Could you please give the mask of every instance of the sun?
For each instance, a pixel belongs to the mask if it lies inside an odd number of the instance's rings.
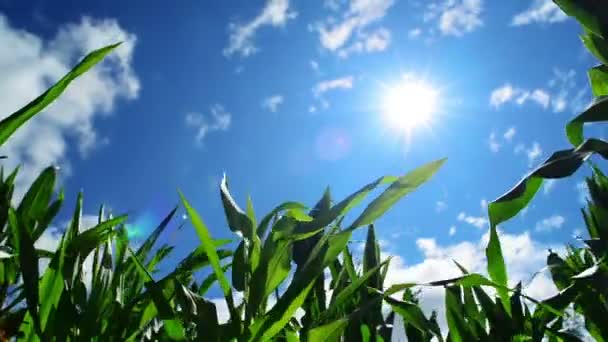
[[[390,127],[396,129],[409,135],[413,130],[422,126],[429,126],[433,119],[434,114],[438,111],[439,91],[434,87],[423,80],[410,77],[406,77],[398,83],[387,87],[382,103],[382,110],[384,118]]]

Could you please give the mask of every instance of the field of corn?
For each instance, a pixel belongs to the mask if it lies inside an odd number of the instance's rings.
[[[562,10],[579,21],[583,28],[582,43],[601,63],[588,72],[595,102],[565,127],[571,148],[556,152],[508,192],[488,205],[490,238],[486,250],[488,276],[469,272],[455,260],[463,275],[459,277],[430,283],[407,283],[384,287],[390,259],[382,260],[373,223],[394,204],[430,179],[441,167],[445,159],[430,162],[400,177],[380,177],[342,200],[334,201],[327,190],[312,209],[298,202],[284,202],[263,216],[256,215],[250,200],[243,209],[232,199],[225,176],[219,190],[228,226],[235,235],[232,241],[214,239],[201,217],[180,192],[181,204],[200,240],[200,245],[160,279],[154,274],[175,246],[155,244],[179,208],[175,208],[137,248],[129,242],[126,226],[128,217],[107,215],[101,206],[96,227],[82,231],[81,222],[83,197],[81,193],[56,251],[35,249],[35,243],[52,224],[64,201],[64,193],[56,190],[56,169],[50,166],[39,175],[20,200],[13,197],[18,170],[0,173],[0,340],[47,341],[389,341],[395,329],[412,341],[579,341],[584,338],[580,331],[569,329],[566,320],[574,314],[583,318],[586,337],[608,342],[608,178],[590,158],[608,159],[608,141],[584,137],[584,123],[608,121],[608,2],[597,0],[555,0]],[[539,190],[544,180],[568,177],[581,167],[591,168],[593,174],[587,181],[590,197],[582,213],[589,238],[579,247],[567,246],[565,256],[549,251],[546,264],[559,294],[541,301],[526,295],[521,283],[510,288],[497,228],[525,208]],[[95,50],[43,94],[0,122],[0,146],[18,129],[56,99],[76,79],[121,45],[117,44]],[[417,288],[442,287],[445,292],[445,311],[448,330],[441,331],[436,313],[426,316],[417,302]],[[361,264],[355,263],[348,243],[355,229],[368,230]],[[228,322],[220,322],[215,304],[205,296],[214,284],[222,290],[229,313]],[[346,222],[345,215],[364,200],[371,190],[386,187],[352,222]],[[86,258],[92,258],[92,273],[85,276],[83,266]]]

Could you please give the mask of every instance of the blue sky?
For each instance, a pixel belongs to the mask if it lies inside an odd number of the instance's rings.
[[[63,98],[19,133],[7,148],[8,166],[23,164],[22,189],[45,165],[59,165],[69,207],[74,203],[76,191],[84,189],[86,213],[93,214],[103,202],[117,213],[128,212],[144,233],[178,202],[176,189],[181,189],[203,216],[215,236],[230,238],[219,199],[219,180],[224,172],[229,176],[231,192],[242,205],[251,194],[258,216],[285,200],[297,200],[312,206],[329,184],[337,201],[380,175],[398,175],[431,160],[448,157],[448,162],[435,178],[376,223],[385,253],[398,256],[391,267],[392,282],[457,274],[448,260],[453,257],[480,272],[485,265],[482,255],[487,224],[484,203],[498,197],[553,151],[568,147],[563,128],[566,122],[591,101],[585,70],[595,63],[580,44],[578,24],[562,15],[550,1],[415,0],[235,1],[184,1],[150,6],[149,1],[54,2],[4,0],[0,2],[0,42],[6,51],[0,59],[3,78],[0,82],[0,109],[7,115],[40,93],[88,51],[119,40],[126,42],[107,61],[74,84]],[[516,280],[528,277],[543,266],[547,248],[573,241],[574,231],[583,227],[579,211],[584,188],[579,185],[586,171],[580,171],[575,178],[548,184],[526,212],[502,226],[507,260]],[[438,107],[429,125],[414,127],[406,138],[383,119],[383,102],[388,89],[406,77],[422,80],[438,93]],[[176,258],[195,247],[197,240],[190,228],[179,232],[169,231],[164,240],[179,245]],[[529,285],[529,293],[543,297],[554,290],[542,274]],[[67,219],[70,209],[61,214]]]

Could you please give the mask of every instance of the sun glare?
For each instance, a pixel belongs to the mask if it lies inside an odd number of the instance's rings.
[[[423,80],[410,78],[405,78],[399,83],[388,87],[384,96],[382,107],[384,117],[390,127],[409,134],[415,129],[421,126],[427,126],[431,123],[433,116],[437,111],[439,94],[438,90]]]

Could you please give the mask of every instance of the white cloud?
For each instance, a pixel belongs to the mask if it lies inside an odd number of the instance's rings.
[[[132,68],[132,58],[136,40],[134,35],[123,30],[115,19],[100,20],[84,17],[79,23],[62,25],[55,36],[47,40],[26,31],[11,27],[6,18],[0,15],[0,44],[10,53],[0,56],[0,72],[3,76],[0,82],[0,111],[2,117],[7,116],[39,95],[66,73],[88,52],[112,43],[124,42],[102,62],[74,82],[59,99],[38,116],[19,129],[3,148],[3,154],[10,156],[5,162],[5,168],[11,169],[20,163],[22,166],[17,182],[16,197],[20,197],[26,185],[32,181],[42,169],[50,165],[63,165],[62,170],[69,170],[69,160],[65,157],[74,138],[81,156],[86,157],[94,148],[109,140],[98,136],[93,124],[98,118],[109,115],[113,110],[118,99],[135,99],[139,91],[139,81]],[[67,176],[66,172],[61,172],[62,177]]]
[[[552,179],[548,179],[544,181],[543,190],[543,194],[546,195],[550,194],[554,188],[557,181],[558,180]]]
[[[231,124],[232,117],[231,113],[227,112],[222,105],[215,104],[210,107],[209,115],[206,116],[197,112],[191,112],[186,114],[185,121],[186,125],[196,129],[197,133],[195,139],[200,144],[207,135],[209,133],[216,131],[224,131],[228,130]]]
[[[514,98],[515,94],[515,90],[510,84],[506,84],[492,91],[490,98],[490,103],[493,107],[498,108],[504,104],[510,101]]]
[[[551,104],[553,111],[557,113],[562,112],[568,109],[574,113],[578,113],[587,108],[591,104],[593,99],[587,87],[579,87],[576,80],[577,74],[575,70],[571,69],[566,71],[558,69],[554,69],[553,76],[549,82],[549,86],[553,91]]]
[[[247,57],[259,51],[255,44],[254,40],[257,30],[264,26],[279,27],[283,27],[289,20],[293,19],[297,16],[296,12],[290,9],[289,0],[268,0],[264,8],[255,18],[248,22],[241,24],[233,22],[229,24],[229,29],[230,33],[228,46],[223,51],[224,55],[228,57],[238,53],[242,57]]]
[[[540,158],[543,152],[538,142],[533,142],[532,147],[526,150],[526,154],[528,158],[529,164],[531,166],[535,163],[538,158]]]
[[[360,40],[359,40],[348,47],[338,50],[337,55],[341,58],[345,58],[349,57],[352,53],[373,52],[382,51],[386,49],[389,45],[391,40],[391,36],[390,31],[384,28],[381,28],[369,34],[365,33],[360,33]]]
[[[457,218],[458,221],[467,223],[480,229],[486,228],[488,224],[488,222],[487,218],[483,217],[479,217],[468,215],[464,212],[460,212]]]
[[[455,226],[451,226],[449,229],[449,234],[450,236],[454,236],[455,235],[457,230]]]
[[[460,36],[473,31],[483,25],[483,20],[480,18],[483,10],[483,0],[445,0],[441,1],[429,2],[423,15],[424,22],[435,21],[439,30],[443,35]]]
[[[547,109],[550,103],[550,96],[545,90],[539,89],[537,89],[532,92],[530,96],[531,100],[532,100],[540,105],[544,108]]]
[[[383,51],[390,43],[390,32],[385,28],[379,28],[371,33],[367,32],[367,28],[372,24],[379,21],[384,18],[389,8],[394,4],[394,0],[351,0],[347,9],[340,20],[330,17],[323,22],[313,25],[312,29],[318,32],[321,45],[326,49],[336,53],[342,57],[346,57],[354,52],[366,52]],[[335,12],[342,6],[336,2],[332,2],[332,8]]]
[[[535,0],[530,7],[524,11],[514,16],[510,25],[517,26],[527,25],[533,23],[555,23],[564,21],[569,17],[551,0]]]
[[[461,36],[474,30],[482,25],[481,15],[483,4],[482,0],[465,0],[459,1],[451,0],[446,2],[453,5],[447,7],[440,16],[439,25],[440,31],[445,35]]]
[[[528,90],[514,87],[511,84],[507,83],[506,84],[493,90],[490,96],[490,105],[496,109],[499,109],[503,105],[509,102],[515,101],[518,105],[522,105],[529,101],[535,102],[546,110],[549,107],[551,99],[550,93],[543,89]]]
[[[419,283],[439,280],[462,275],[459,270],[451,260],[456,260],[471,272],[486,274],[486,266],[485,249],[488,239],[487,233],[478,241],[466,241],[455,244],[442,246],[437,243],[435,239],[418,239],[416,243],[424,258],[422,262],[407,264],[403,257],[394,256],[390,263],[385,286],[402,283],[415,282]],[[521,234],[508,234],[500,232],[499,235],[509,275],[510,286],[514,286],[517,282],[522,281],[525,293],[533,298],[542,299],[549,297],[557,292],[548,274],[544,273],[539,274],[531,280],[532,275],[545,268],[547,249],[562,250],[553,246],[546,245],[532,239],[528,231]],[[434,309],[438,311],[442,331],[446,331],[445,310],[443,297],[445,291],[441,288],[423,288],[420,299],[421,304],[427,315]]]
[[[489,137],[488,140],[488,145],[491,151],[495,153],[496,153],[500,150],[502,145],[500,144],[496,138],[496,134],[492,132]]]
[[[444,201],[437,201],[436,204],[435,209],[437,213],[443,212],[443,211],[447,210],[448,206],[446,202]]]
[[[262,101],[262,107],[273,113],[278,111],[278,107],[284,102],[284,97],[281,95],[276,94],[267,98]]]
[[[503,135],[503,137],[505,140],[510,142],[516,134],[516,128],[514,127],[510,127]]]
[[[329,91],[337,89],[351,89],[353,86],[353,76],[349,76],[345,77],[331,80],[328,80],[317,83],[313,89],[313,93],[318,97]]]
[[[560,229],[565,222],[565,218],[563,216],[559,215],[553,215],[540,221],[536,223],[536,228],[535,228],[537,232],[549,232],[558,229]]]

